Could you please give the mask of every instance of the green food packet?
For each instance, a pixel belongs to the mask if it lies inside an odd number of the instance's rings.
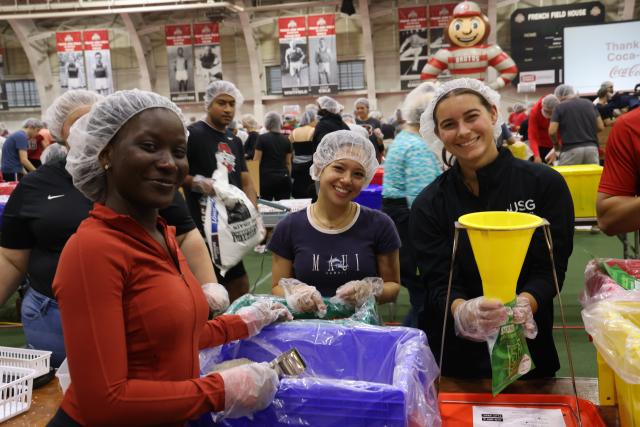
[[[535,368],[529,352],[524,333],[523,325],[513,323],[513,315],[512,310],[516,303],[515,299],[510,302],[505,304],[509,316],[507,322],[500,327],[497,338],[488,340],[492,371],[492,392],[494,396],[500,393],[503,389],[526,373]]]
[[[627,290],[634,290],[640,288],[640,281],[633,276],[629,274],[617,265],[609,265],[606,261],[600,260],[599,264],[602,270],[603,270],[617,283],[622,287]]]

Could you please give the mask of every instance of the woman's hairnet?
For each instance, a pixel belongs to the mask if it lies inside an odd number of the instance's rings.
[[[43,165],[53,163],[57,161],[65,159],[67,155],[68,151],[67,147],[61,144],[57,143],[52,143],[43,151],[41,155],[40,160]]]
[[[526,107],[522,104],[518,103],[513,106],[513,110],[515,113],[519,113],[525,111],[526,109]]]
[[[21,127],[22,128],[43,129],[41,128],[45,127],[44,122],[36,118],[29,118],[25,120],[24,120]]]
[[[313,156],[313,163],[310,169],[310,174],[313,180],[319,180],[320,175],[324,168],[336,160],[349,159],[357,162],[365,169],[365,186],[370,182],[379,164],[376,158],[376,153],[373,144],[366,138],[352,131],[342,130],[338,130],[324,136],[318,146]]]
[[[356,109],[359,104],[361,104],[365,106],[366,108],[370,108],[370,106],[369,102],[367,98],[358,98],[354,103],[354,109]]]
[[[500,95],[494,90],[477,79],[464,78],[460,78],[445,82],[437,88],[433,98],[420,118],[420,133],[427,143],[432,143],[432,141],[438,141],[442,142],[435,132],[436,126],[434,112],[440,101],[448,94],[452,91],[460,89],[468,89],[484,99],[491,105],[495,106],[498,112],[498,116],[493,128],[493,136],[496,141],[501,134],[501,124],[502,122],[499,111]]]
[[[338,102],[334,99],[330,97],[326,96],[322,96],[317,99],[317,102],[320,108],[334,114],[338,114],[342,111],[344,107]]]
[[[204,98],[205,110],[208,110],[215,98],[222,94],[226,94],[234,98],[236,111],[240,108],[244,102],[244,98],[240,92],[234,84],[228,81],[222,80],[218,80],[210,83],[206,88]]]
[[[282,125],[282,119],[280,114],[271,110],[270,112],[267,112],[264,118],[264,126],[268,131],[275,132],[280,132]]]
[[[381,112],[377,110],[374,110],[369,112],[369,117],[381,121],[383,116]]]
[[[181,122],[187,135],[184,119],[180,109],[168,99],[155,93],[135,89],[116,92],[93,106],[90,112],[77,121],[71,128],[69,139],[70,150],[67,159],[66,168],[72,177],[74,186],[92,201],[103,201],[105,197],[106,181],[105,171],[100,161],[99,156],[122,127],[132,118],[143,111],[154,108],[163,108],[174,112]]]
[[[252,114],[246,114],[242,115],[241,120],[243,127],[249,131],[253,131],[258,130],[259,126],[255,118]]]
[[[554,94],[558,99],[562,100],[563,98],[567,98],[575,96],[576,93],[574,88],[570,85],[566,84],[562,84],[558,86],[554,89]]]
[[[407,123],[420,125],[420,118],[432,99],[438,86],[432,82],[423,82],[411,91],[404,100],[401,111],[401,118],[404,118]]]
[[[316,120],[316,112],[311,110],[306,110],[302,116],[300,120],[300,126],[304,126],[308,125],[312,123]]]
[[[56,98],[46,111],[43,118],[46,123],[51,134],[57,141],[62,141],[61,133],[65,121],[73,112],[79,108],[92,105],[104,99],[104,96],[94,92],[82,89],[77,89],[68,91]]]

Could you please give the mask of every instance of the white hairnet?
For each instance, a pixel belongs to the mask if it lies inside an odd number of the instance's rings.
[[[352,123],[355,121],[354,118],[353,114],[349,113],[343,113],[341,116],[343,121],[348,124],[348,123]]]
[[[72,126],[68,142],[71,148],[67,157],[66,170],[72,175],[74,186],[92,201],[103,201],[105,197],[106,179],[105,172],[99,158],[100,154],[121,128],[132,118],[144,110],[155,108],[163,108],[174,112],[183,124],[185,135],[187,134],[183,116],[180,109],[168,99],[155,93],[135,89],[116,92],[93,106],[90,112],[82,117]]]
[[[4,122],[0,122],[0,136],[6,132],[8,132],[8,129],[5,123]]]
[[[562,84],[557,87],[556,87],[554,91],[554,95],[559,99],[567,98],[575,96],[575,89],[570,85],[566,84]]]
[[[250,114],[245,114],[241,117],[241,121],[244,128],[250,131],[258,130],[259,126],[254,116]]]
[[[342,111],[344,107],[338,102],[334,99],[330,97],[326,96],[322,96],[317,99],[317,102],[320,108],[334,114],[338,114]]]
[[[309,111],[310,110],[317,114],[318,110],[318,105],[316,104],[310,103],[312,104],[307,104],[305,107],[305,111]]]
[[[560,101],[555,95],[551,94],[549,94],[543,98],[541,103],[542,109],[541,113],[545,117],[550,119],[551,115],[547,115],[547,113],[545,113],[545,110],[552,111],[560,102]]]
[[[300,126],[304,126],[308,125],[312,123],[316,120],[316,112],[312,110],[306,110],[302,116],[300,120]]]
[[[29,118],[25,120],[24,120],[21,127],[23,128],[27,128],[40,129],[44,127],[44,123],[40,120],[36,118]]]
[[[499,111],[500,95],[494,90],[477,79],[463,78],[448,81],[444,83],[437,88],[433,98],[420,118],[420,133],[427,143],[433,144],[434,141],[442,142],[435,132],[436,126],[434,114],[435,108],[444,97],[452,91],[460,89],[465,89],[473,91],[483,98],[491,105],[496,106],[498,112],[498,116],[493,128],[494,139],[498,139],[502,132],[501,127],[502,122]]]
[[[79,108],[86,106],[90,106],[105,98],[101,95],[94,92],[82,89],[77,89],[68,91],[56,98],[46,111],[43,117],[51,134],[56,140],[61,141],[61,135],[63,124],[70,114]]]
[[[518,103],[513,106],[513,110],[515,113],[519,113],[525,111],[526,107],[522,104]]]
[[[61,144],[57,143],[52,143],[43,151],[41,155],[40,160],[43,165],[53,163],[57,161],[65,159],[67,155],[68,151],[67,147]]]
[[[356,109],[359,104],[361,104],[365,106],[366,108],[370,108],[370,106],[369,102],[367,98],[358,98],[354,103],[354,109]]]
[[[432,82],[423,82],[411,91],[404,100],[401,111],[401,117],[405,119],[407,123],[414,124],[419,124],[421,116],[429,104],[435,93],[437,85]]]
[[[369,138],[369,134],[367,130],[363,126],[353,123],[347,123],[348,126],[351,131],[355,132],[368,139]]]
[[[220,95],[226,94],[234,98],[236,111],[240,108],[244,102],[244,98],[240,92],[234,84],[228,81],[222,80],[218,80],[210,83],[206,88],[204,98],[205,110],[208,110],[214,99]]]
[[[381,121],[383,116],[381,112],[377,110],[374,110],[369,112],[369,117]]]
[[[279,132],[282,127],[282,119],[279,113],[272,111],[267,112],[264,118],[264,126],[268,131],[275,132]]]
[[[320,175],[324,168],[336,160],[349,159],[357,162],[361,164],[365,171],[365,186],[370,182],[379,164],[376,158],[376,153],[373,144],[366,138],[353,131],[339,130],[325,135],[322,139],[313,155],[313,163],[310,169],[310,174],[313,180],[319,180]]]

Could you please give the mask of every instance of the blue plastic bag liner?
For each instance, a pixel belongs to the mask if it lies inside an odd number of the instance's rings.
[[[234,342],[200,352],[201,376],[209,373],[215,365],[230,359],[247,358],[257,362],[269,362],[283,352],[295,347],[307,364],[306,373],[298,377],[283,378],[271,406],[248,417],[224,420],[221,412],[208,414],[190,424],[195,427],[224,426],[307,426],[330,427],[334,426],[399,427],[441,426],[434,382],[440,373],[423,331],[411,328],[374,326],[352,321],[338,323],[319,320],[301,320],[270,325],[253,338]]]

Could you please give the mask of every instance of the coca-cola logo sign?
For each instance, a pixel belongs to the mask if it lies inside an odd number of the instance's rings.
[[[640,77],[640,64],[633,64],[635,65],[625,67],[616,65],[612,67],[609,73],[610,78],[614,78],[619,77],[623,78],[630,77]]]

